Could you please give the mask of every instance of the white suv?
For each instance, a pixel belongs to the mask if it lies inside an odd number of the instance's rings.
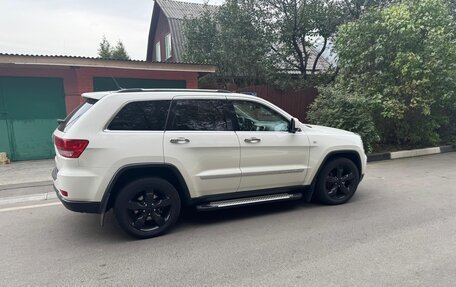
[[[140,238],[153,237],[164,233],[175,224],[183,206],[195,206],[199,210],[209,210],[261,203],[299,199],[303,197],[310,201],[314,195],[323,204],[341,204],[349,200],[355,192],[365,170],[366,158],[360,136],[351,132],[319,126],[303,124],[276,106],[258,97],[221,91],[201,90],[161,90],[128,89],[110,92],[83,93],[84,102],[64,120],[59,125],[54,134],[56,154],[56,167],[53,172],[54,186],[59,198],[68,209],[80,212],[99,213],[103,222],[104,214],[112,207],[120,225],[127,233]]]

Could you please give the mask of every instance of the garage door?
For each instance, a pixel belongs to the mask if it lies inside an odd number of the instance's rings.
[[[66,114],[65,107],[65,100],[63,84],[63,80],[59,78],[15,77],[0,77],[0,151],[6,151],[9,157],[13,160],[29,160],[50,158],[54,156],[54,151],[51,137],[53,132],[57,125],[56,120],[60,118],[64,118]]]
[[[149,79],[127,78],[115,78],[120,87],[125,88],[186,88],[186,80],[163,80]],[[109,91],[118,90],[118,87],[113,79],[108,77],[95,77],[93,81],[94,91]]]

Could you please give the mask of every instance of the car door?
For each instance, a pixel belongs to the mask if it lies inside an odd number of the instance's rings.
[[[227,116],[227,101],[225,96],[198,97],[182,96],[177,96],[173,99],[164,138],[164,162],[174,165],[180,170],[187,184],[192,197],[197,197],[237,191],[240,181],[240,147],[238,138],[233,128],[232,117]]]
[[[308,168],[309,150],[309,144],[308,137],[301,131],[294,133],[289,132],[290,119],[270,105],[255,99],[250,100],[230,98],[233,108],[237,125],[236,131],[241,147],[241,158],[240,167],[242,175],[239,191],[244,191],[303,185]]]

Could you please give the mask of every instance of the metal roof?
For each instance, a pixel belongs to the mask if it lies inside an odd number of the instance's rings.
[[[172,47],[174,50],[174,54],[173,54],[176,61],[181,61],[184,55],[186,39],[183,31],[184,27],[184,20],[171,18],[168,21],[171,32],[173,36],[173,42]]]
[[[108,59],[97,57],[84,56],[64,55],[41,54],[28,54],[8,53],[4,53],[0,52],[0,56],[11,56],[32,57],[45,57],[50,58],[71,59],[83,59],[87,60],[108,61],[124,62],[139,63],[162,63],[164,62],[149,61],[143,60],[129,59],[131,60],[117,59]],[[194,63],[186,62],[180,62],[174,61],[172,62],[165,62],[168,64],[188,64],[205,65],[203,64]]]
[[[153,17],[158,17],[158,13],[155,9],[159,8],[163,12],[167,19],[173,39],[172,46],[173,52],[173,59],[178,62],[182,61],[186,39],[183,32],[184,27],[184,19],[196,18],[202,15],[205,11],[209,11],[211,13],[216,13],[220,6],[194,3],[166,0],[155,0],[154,11]],[[148,58],[152,58],[151,52],[149,49],[154,49],[150,42],[148,49],[149,54]],[[154,19],[152,19],[151,26],[152,29],[152,23],[154,23]],[[150,37],[148,41],[152,41]]]
[[[141,60],[125,60],[105,59],[92,57],[57,55],[40,55],[22,54],[0,53],[0,65],[23,65],[46,66],[71,66],[90,67],[111,68],[128,69],[147,70],[170,71],[196,72],[201,73],[213,73],[217,69],[213,65],[189,63],[169,62],[153,62]]]
[[[218,11],[218,6],[206,4],[193,3],[177,1],[165,0],[155,0],[165,14],[168,19],[178,19],[182,20],[187,17],[187,18],[191,18],[198,17],[204,13],[207,10],[214,13]]]

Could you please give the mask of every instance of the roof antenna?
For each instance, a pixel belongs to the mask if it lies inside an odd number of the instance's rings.
[[[119,84],[115,78],[111,76],[111,77],[118,89],[119,90],[123,90],[123,89]]]

